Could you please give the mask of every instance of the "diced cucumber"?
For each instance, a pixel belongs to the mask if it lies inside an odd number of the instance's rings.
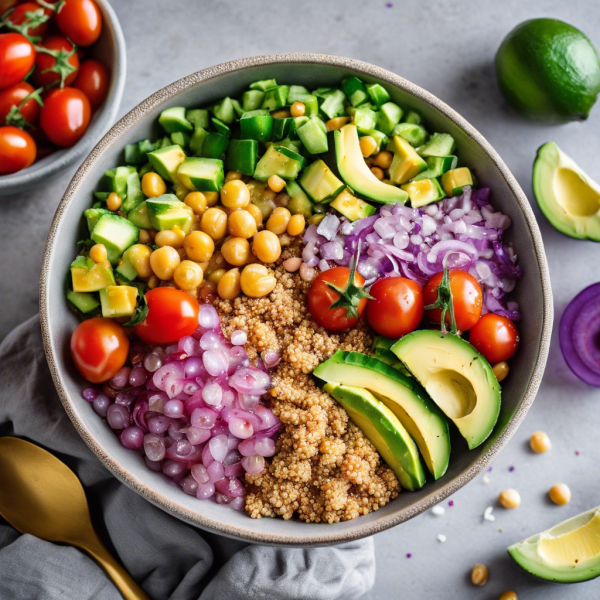
[[[177,170],[180,164],[182,163],[186,156],[182,148],[177,145],[170,145],[153,151],[148,154],[148,158],[156,170],[159,175],[172,184],[175,180]]]
[[[388,135],[391,133],[395,125],[400,122],[404,111],[396,104],[392,102],[388,102],[383,104],[377,114],[377,124],[376,128]]]
[[[228,126],[219,119],[215,117],[211,119],[211,121],[217,133],[219,133],[225,137],[230,138],[232,134],[230,127]]]
[[[250,116],[243,115],[240,121],[241,139],[252,139],[261,142],[271,141],[273,137],[274,120],[272,116],[265,114],[259,114]]]
[[[350,221],[355,221],[362,218],[370,216],[376,212],[376,208],[363,200],[352,195],[346,187],[331,203],[330,206],[338,211]]]
[[[102,203],[106,203],[106,201],[110,193],[108,192],[94,192],[93,195],[95,200],[97,200],[98,208]]]
[[[297,101],[302,102],[301,97],[304,96],[309,95],[309,91],[306,87],[297,85],[291,85],[288,92],[287,103],[290,105]]]
[[[123,280],[127,282],[133,281],[137,276],[137,271],[131,256],[132,252],[132,247],[135,251],[134,245],[126,250],[123,255],[118,265],[115,270],[115,273]]]
[[[426,130],[421,125],[403,122],[395,125],[391,133],[392,136],[399,135],[406,139],[415,148],[424,144],[428,135]]]
[[[187,157],[181,164],[178,169],[177,174],[178,178],[181,182],[188,190],[207,191],[219,191],[223,185],[224,181],[224,177],[223,160],[213,158]]]
[[[127,192],[127,183],[130,173],[137,172],[136,168],[132,166],[119,166],[105,172],[104,181],[105,188],[110,192],[116,193],[122,200],[125,199]]]
[[[231,103],[233,107],[235,115],[234,116],[234,120],[239,120],[244,111],[240,103],[237,99],[231,99]]]
[[[284,107],[286,104],[289,91],[289,86],[285,85],[280,85],[266,90],[264,99],[261,108],[266,110],[273,111]]]
[[[290,198],[287,207],[291,214],[301,214],[308,218],[312,215],[313,209],[313,204],[302,188],[294,181],[290,181],[286,183],[286,191]]]
[[[320,107],[321,112],[325,114],[329,120],[331,119],[345,114],[345,106],[344,104],[346,97],[342,90],[336,89],[335,91],[327,96]]]
[[[84,215],[86,219],[89,232],[91,234],[96,224],[101,216],[106,215],[114,214],[111,210],[100,208],[92,208],[84,211]]]
[[[378,108],[390,100],[390,96],[386,89],[378,83],[366,84],[366,90],[372,103]]]
[[[425,171],[423,171],[413,178],[413,181],[417,181],[423,179],[429,179],[436,178],[448,171],[455,168],[457,164],[457,156],[448,156],[446,157],[428,157],[425,159],[428,167]]]
[[[374,138],[377,143],[376,151],[377,153],[384,147],[388,144],[389,140],[388,136],[382,132],[375,129],[371,129],[357,128],[359,137],[370,136]]]
[[[297,129],[297,133],[305,148],[312,154],[318,154],[327,152],[328,148],[327,132],[326,127],[321,119],[313,116],[309,120],[309,121]]]
[[[253,177],[260,181],[267,181],[271,175],[276,175],[287,180],[296,178],[306,162],[304,158],[300,155],[287,148],[281,147],[270,146],[258,162]]]
[[[106,318],[118,318],[127,316],[131,316],[135,313],[137,302],[138,288],[131,286],[119,285],[121,286],[108,286],[100,290],[99,294],[102,307],[102,316]]]
[[[182,202],[173,194],[166,194],[153,198],[149,198],[146,202],[148,210],[148,214],[153,228],[159,231],[172,228],[177,226],[187,233],[190,229],[193,218],[193,214],[190,208]]]
[[[438,201],[444,198],[445,194],[443,190],[436,179],[423,179],[418,181],[413,181],[401,186],[401,188],[408,193],[412,208],[421,207]]]
[[[234,139],[230,141],[225,162],[225,169],[228,171],[236,171],[249,176],[253,176],[258,160],[258,141],[249,139],[245,140]]]
[[[304,169],[299,179],[300,184],[309,197],[314,202],[321,203],[326,201],[335,197],[344,189],[345,185],[329,168],[324,161],[319,159],[314,162]]]
[[[128,213],[127,218],[137,227],[141,229],[150,229],[152,226],[148,214],[147,206],[146,201],[144,201],[134,209]]]
[[[186,118],[186,111],[184,107],[171,107],[161,112],[158,121],[169,135],[177,131],[192,131],[194,126]]]
[[[262,105],[265,96],[265,92],[258,90],[246,90],[242,96],[242,104],[243,112],[254,111],[252,110],[260,109]]]
[[[249,86],[251,90],[260,90],[264,92],[269,89],[277,86],[276,79],[267,79],[265,80],[261,80],[254,82]]]
[[[298,140],[293,140],[288,137],[276,143],[277,148],[284,147],[289,149],[301,155],[302,143]]]
[[[351,114],[353,123],[359,128],[364,129],[377,129],[377,113],[369,108],[365,107],[361,107],[354,110]]]
[[[125,162],[129,165],[134,165],[143,164],[146,160],[146,156],[140,151],[139,144],[127,144],[124,149],[124,158]]]
[[[316,96],[311,94],[307,94],[298,96],[296,101],[303,103],[305,107],[305,112],[304,116],[309,117],[313,115],[318,115],[319,111],[319,102]]]
[[[204,140],[208,134],[208,132],[205,128],[201,127],[196,127],[192,136],[190,140],[189,145],[190,150],[196,154],[200,154]]]
[[[427,170],[427,163],[403,137],[399,136],[394,136],[388,145],[388,149],[394,152],[392,163],[389,170],[390,179],[395,185],[403,184],[411,180],[422,171]]]
[[[351,76],[344,79],[341,85],[344,92],[348,98],[352,106],[357,107],[369,101],[369,95],[365,86],[361,80],[355,76]]]
[[[92,293],[86,292],[74,292],[68,288],[66,295],[67,300],[77,309],[83,314],[87,314],[93,311],[99,307],[100,303]]]
[[[226,136],[216,132],[208,132],[203,141],[202,148],[200,154],[202,157],[215,159],[219,159],[225,152],[229,144],[229,140]]]
[[[170,137],[172,143],[180,146],[183,148],[187,147],[191,139],[190,133],[186,132],[174,132]]]
[[[230,97],[225,97],[221,102],[210,108],[214,116],[216,117],[229,126],[235,120],[236,112]]]
[[[414,124],[418,125],[422,123],[422,119],[421,116],[416,112],[411,110],[409,111],[408,111],[405,118],[405,122],[407,123]]]
[[[144,201],[145,197],[142,191],[140,177],[137,171],[133,170],[127,177],[127,191],[126,196],[123,200],[121,209],[126,213],[127,213],[135,208]]]
[[[193,124],[194,128],[200,128],[207,129],[209,126],[209,111],[206,109],[191,109],[186,112],[186,118],[189,122]]]
[[[132,222],[127,219],[114,214],[106,215],[100,217],[91,234],[91,239],[97,244],[103,244],[107,250],[108,258],[111,264],[115,264],[127,248],[137,242],[139,235],[139,229]]]
[[[462,194],[465,186],[473,186],[474,182],[472,174],[469,168],[465,167],[451,170],[445,173],[441,177],[441,182],[444,190],[448,196],[456,196]]]
[[[448,156],[453,154],[456,146],[454,138],[450,134],[444,133],[434,133],[426,144],[416,149],[420,156]]]
[[[295,132],[295,123],[293,117],[288,117],[286,118],[275,118],[273,122],[273,140],[277,141],[281,140],[289,135],[292,128]]]

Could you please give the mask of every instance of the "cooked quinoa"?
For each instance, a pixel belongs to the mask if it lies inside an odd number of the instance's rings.
[[[296,273],[289,273],[280,266],[276,270],[277,285],[269,296],[257,299],[241,296],[231,300],[219,300],[215,302],[225,334],[229,336],[236,329],[244,330],[248,336],[246,348],[251,360],[268,351],[278,352],[283,359],[271,373],[274,386],[271,392],[271,407],[282,423],[275,455],[266,469],[258,475],[246,475],[246,510],[253,518],[281,516],[288,520],[295,515],[303,521],[332,523],[352,519],[378,509],[397,497],[400,487],[396,477],[361,430],[350,421],[344,409],[330,396],[317,387],[310,374],[319,363],[328,358],[338,349],[369,352],[373,341],[371,331],[362,323],[350,330],[336,334],[328,332],[313,321],[308,310],[306,296],[310,285]]]

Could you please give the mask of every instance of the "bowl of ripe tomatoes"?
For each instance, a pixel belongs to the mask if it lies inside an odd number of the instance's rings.
[[[30,189],[62,171],[83,157],[115,121],[123,93],[126,75],[126,54],[124,37],[116,15],[107,0],[0,0],[0,197]]]

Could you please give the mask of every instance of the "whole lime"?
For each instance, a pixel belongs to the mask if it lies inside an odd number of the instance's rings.
[[[541,18],[526,21],[514,28],[506,37],[499,48],[495,59],[496,73],[501,91],[515,110],[530,118],[550,123],[559,123],[586,119],[600,91],[600,59],[590,40],[578,29],[560,20]]]

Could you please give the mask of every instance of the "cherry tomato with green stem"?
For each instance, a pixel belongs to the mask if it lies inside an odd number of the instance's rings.
[[[515,354],[520,340],[517,328],[509,318],[492,313],[487,313],[481,317],[475,325],[470,329],[469,336],[469,342],[492,364],[508,360]]]
[[[49,36],[42,41],[39,46],[35,61],[35,69],[33,73],[33,78],[38,86],[48,86],[62,81],[61,87],[70,85],[76,79],[80,63],[78,55],[72,44],[66,38],[59,36]]]
[[[34,161],[36,157],[36,145],[32,137],[26,132],[14,126],[5,126],[0,128],[0,175],[12,174],[30,166]]]
[[[47,33],[49,25],[49,19],[53,13],[50,9],[44,8],[35,2],[26,2],[17,6],[11,14],[7,17],[7,21],[14,25],[27,25],[31,18],[42,20],[39,17],[43,15],[48,18],[35,27],[31,28],[27,28],[27,35],[38,38],[43,38]]]
[[[89,46],[98,40],[102,27],[102,16],[99,9],[94,0],[66,0],[56,15],[55,20],[62,34],[69,38],[75,44],[79,46]]]
[[[91,109],[89,100],[83,92],[77,89],[69,87],[65,88],[52,90],[44,99],[44,105],[41,110],[40,119],[41,128],[52,143],[62,147],[69,147],[73,145],[80,139],[87,129],[91,116]]]
[[[92,111],[95,111],[104,101],[107,95],[110,79],[110,75],[108,70],[103,64],[96,60],[91,59],[85,61],[80,65],[79,72],[75,81],[73,87],[82,91],[89,99]]]
[[[14,107],[18,107],[25,98],[34,92],[34,88],[29,83],[22,81],[0,91],[0,125],[9,124],[19,125],[12,122],[6,123],[6,118]],[[31,97],[17,110],[21,117],[14,115],[10,119],[20,121],[24,119],[27,124],[32,126],[36,124],[39,117],[40,107],[35,98]]]
[[[18,33],[2,33],[0,36],[0,90],[24,80],[34,65],[36,53],[33,44],[22,35]]]

